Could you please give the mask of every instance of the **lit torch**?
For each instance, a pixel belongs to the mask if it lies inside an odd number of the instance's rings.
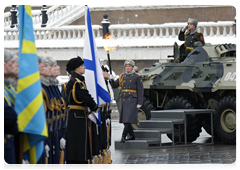
[[[112,47],[108,46],[104,46],[104,48],[107,52],[108,62],[110,73],[111,75],[112,73],[110,60],[110,56],[109,53],[110,49],[115,50],[116,48],[116,46],[110,46]],[[112,39],[110,34],[106,34],[104,37],[105,40],[109,40]]]

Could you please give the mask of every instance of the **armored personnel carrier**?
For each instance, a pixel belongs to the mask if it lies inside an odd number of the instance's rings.
[[[173,54],[174,61],[169,63],[156,63],[149,68],[144,68],[138,73],[143,77],[144,93],[144,101],[143,105],[139,110],[139,120],[150,119],[151,115],[151,110],[174,109],[214,109],[214,136],[216,137],[226,144],[236,144],[236,45],[232,44],[223,44],[215,46],[210,44],[205,44],[205,46],[195,48],[185,59],[181,54],[181,50],[175,42],[174,47],[174,56]],[[210,135],[210,117],[201,115],[187,116],[188,142],[194,141],[200,135],[202,126]],[[173,128],[176,132],[174,137],[177,141],[181,134],[181,139],[184,139],[184,132],[183,127],[177,126]],[[138,127],[138,123],[133,125],[136,130]],[[180,133],[177,133],[180,127]],[[167,136],[172,139],[171,135]]]

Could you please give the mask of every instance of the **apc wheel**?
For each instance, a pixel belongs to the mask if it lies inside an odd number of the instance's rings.
[[[220,138],[223,143],[228,144],[236,144],[236,97],[234,96],[224,96],[219,102],[215,110],[214,117],[214,128],[216,131],[218,138]]]
[[[150,101],[149,99],[144,97],[144,101],[142,107],[138,109],[138,123],[136,124],[132,124],[133,129],[136,130],[139,128],[139,121],[142,120],[149,120],[151,117],[151,110],[155,110],[154,106],[153,105]]]
[[[187,115],[186,120],[187,118],[187,142],[192,142],[196,140],[200,135],[201,131],[201,122],[194,116],[196,115]],[[164,110],[175,109],[194,109],[194,106],[192,102],[186,98],[185,98],[181,96],[176,96],[172,98],[165,104]],[[179,141],[179,126],[177,125],[175,126],[174,127],[174,141]],[[181,142],[182,141],[183,143],[184,139],[184,128],[182,124],[180,127]],[[171,134],[167,134],[167,135],[172,141],[172,136]]]

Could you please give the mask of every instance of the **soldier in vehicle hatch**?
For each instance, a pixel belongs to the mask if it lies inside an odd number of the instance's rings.
[[[204,46],[205,43],[204,40],[203,34],[201,32],[197,31],[197,27],[198,21],[195,19],[189,18],[187,23],[189,24],[182,29],[181,29],[179,33],[178,38],[181,41],[185,41],[184,45],[185,47],[185,58],[195,47],[200,46]],[[186,30],[186,34],[185,32]]]
[[[117,80],[113,81],[112,82],[112,87],[117,89],[118,85],[122,87],[122,91],[120,97],[121,97],[120,104],[120,109],[119,114],[120,112],[119,119],[119,123],[124,123],[124,129],[122,134],[121,143],[124,143],[126,139],[127,140],[134,140],[135,136],[131,124],[136,124],[138,121],[138,109],[142,106],[143,100],[143,87],[142,78],[139,74],[134,71],[135,62],[131,60],[126,60],[124,63],[125,68],[126,72],[121,74]],[[125,139],[128,133],[129,133],[129,138]],[[109,77],[110,79],[110,74]]]

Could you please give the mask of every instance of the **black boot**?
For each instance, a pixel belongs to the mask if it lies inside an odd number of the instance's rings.
[[[125,139],[127,140],[135,140],[135,135],[132,127],[130,123],[128,126],[128,128],[129,136]]]
[[[133,134],[134,135],[130,135],[125,139],[128,140],[135,140],[135,135]]]
[[[125,143],[125,138],[126,137],[122,136],[120,143]]]

